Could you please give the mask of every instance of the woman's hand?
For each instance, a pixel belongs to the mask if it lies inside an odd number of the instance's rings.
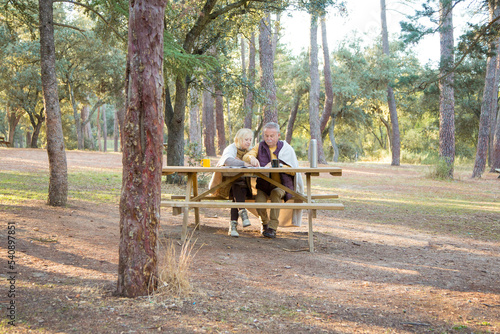
[[[256,160],[256,158],[252,156],[250,159],[250,164],[254,167],[260,167],[260,163],[259,162],[257,158]]]

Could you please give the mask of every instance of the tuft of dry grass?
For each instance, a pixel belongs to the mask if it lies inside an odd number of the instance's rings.
[[[177,243],[170,239],[160,244],[160,263],[158,273],[158,286],[156,294],[159,295],[179,296],[177,297],[185,296],[191,293],[192,289],[189,280],[190,272],[190,268],[193,259],[197,252],[198,251],[192,252],[197,240],[193,241],[190,236],[180,247],[179,252],[177,249]]]

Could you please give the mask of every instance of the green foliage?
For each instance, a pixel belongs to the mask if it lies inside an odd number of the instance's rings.
[[[451,179],[451,177],[450,177],[453,166],[452,164],[450,165],[446,160],[446,159],[439,157],[436,162],[431,168],[428,175],[429,178],[440,180],[444,180]]]
[[[191,142],[185,146],[185,150],[184,154],[187,156],[187,160],[188,166],[199,166],[201,161],[204,156],[202,150],[202,149],[197,142]]]

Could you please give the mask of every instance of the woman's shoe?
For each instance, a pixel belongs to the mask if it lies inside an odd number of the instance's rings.
[[[251,223],[248,217],[248,214],[246,209],[242,209],[240,210],[239,211],[239,217],[240,217],[242,221],[242,225],[243,227],[247,227],[251,225]]]
[[[230,224],[228,234],[229,235],[232,237],[239,237],[239,235],[237,231],[237,226],[238,222],[236,221],[231,221]]]

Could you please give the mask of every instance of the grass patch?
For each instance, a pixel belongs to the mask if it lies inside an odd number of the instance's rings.
[[[88,171],[88,172],[68,173],[68,198],[99,203],[118,203],[121,189],[121,172],[98,172]],[[0,203],[13,205],[21,203],[27,200],[46,200],[48,195],[49,174],[45,173],[31,173],[15,171],[2,171],[0,174],[0,184],[2,184],[0,191]]]

